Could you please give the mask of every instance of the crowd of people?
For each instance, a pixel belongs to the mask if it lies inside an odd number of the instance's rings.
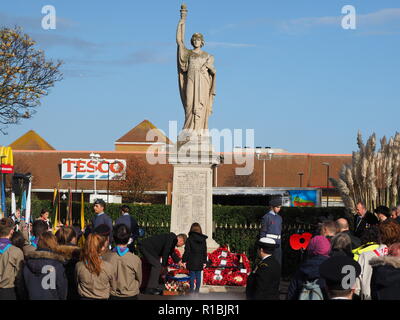
[[[390,209],[385,206],[378,206],[373,213],[368,212],[364,203],[360,202],[356,205],[357,213],[354,220],[354,230],[350,231],[350,221],[345,217],[335,220],[326,220],[322,222],[307,246],[305,258],[298,269],[292,277],[288,289],[287,300],[326,300],[330,299],[365,300],[400,300],[400,206]],[[280,240],[280,220],[275,217],[280,208],[279,202],[272,202],[272,209],[262,218],[262,227],[258,244],[258,254],[261,259],[252,275],[247,287],[247,295],[249,299],[279,299],[279,285],[275,280],[279,272],[281,253],[276,254],[279,243],[273,239]],[[275,256],[275,261],[271,264],[271,258]]]
[[[30,225],[26,223],[18,210],[12,217],[0,219],[0,300],[79,300],[136,300],[140,292],[153,295],[163,294],[163,284],[159,276],[166,273],[169,256],[180,267],[190,270],[190,293],[197,294],[200,290],[202,272],[207,263],[207,239],[198,223],[193,223],[187,235],[170,233],[160,234],[137,241],[140,233],[138,223],[129,212],[129,206],[121,206],[121,216],[114,222],[105,212],[105,202],[97,199],[93,206],[95,215],[90,226],[83,230],[73,226],[58,226],[54,228],[49,220],[49,211],[42,210],[39,218]],[[307,246],[305,258],[292,278],[288,288],[287,300],[297,300],[358,299],[373,300],[400,299],[400,206],[392,210],[383,206],[377,207],[374,213],[369,213],[363,203],[358,202],[353,231],[350,221],[343,217],[333,221],[323,221]],[[262,225],[256,245],[259,259],[248,278],[246,290],[246,299],[267,300],[276,300],[280,298],[282,256],[281,245],[281,202],[273,199],[269,210],[262,219]],[[176,248],[185,246],[182,258],[176,254]]]
[[[93,207],[95,214],[91,224],[84,230],[80,230],[73,226],[59,226],[53,229],[48,218],[48,211],[42,210],[40,217],[29,226],[20,215],[19,209],[12,217],[0,219],[0,300],[106,300],[136,300],[141,290],[145,293],[157,295],[162,293],[162,287],[159,281],[161,273],[166,270],[168,259],[170,255],[178,265],[188,269],[191,275],[190,288],[194,295],[198,293],[201,285],[200,276],[207,260],[206,236],[202,234],[201,226],[197,223],[192,224],[188,237],[184,234],[175,235],[174,233],[161,234],[146,238],[135,245],[140,232],[137,222],[129,213],[129,206],[121,206],[121,215],[113,224],[111,219],[105,212],[105,201],[96,199]],[[149,279],[144,286],[143,259],[149,267]],[[174,248],[186,245],[182,260],[177,255]],[[140,251],[142,258],[138,257]]]

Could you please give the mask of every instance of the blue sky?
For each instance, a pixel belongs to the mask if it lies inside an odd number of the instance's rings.
[[[296,152],[348,154],[356,149],[356,133],[360,129],[365,139],[374,131],[379,137],[394,135],[398,129],[400,93],[400,6],[398,1],[380,0],[317,1],[313,0],[249,0],[245,1],[227,0],[186,0],[189,9],[185,42],[189,48],[189,37],[195,32],[203,32],[206,42],[204,50],[214,55],[217,72],[217,94],[209,128],[226,129],[255,129],[255,146],[270,146]],[[51,0],[41,1],[14,0],[1,2],[0,21],[3,26],[21,25],[38,43],[49,58],[64,60],[64,80],[58,83],[45,98],[33,119],[22,121],[21,125],[8,127],[8,136],[0,136],[0,144],[7,145],[32,128],[58,150],[114,150],[113,142],[145,118],[167,132],[169,120],[177,120],[180,128],[183,124],[183,111],[177,87],[175,35],[181,1],[165,0],[141,1],[134,0],[104,1]],[[341,10],[344,5],[354,5],[357,11],[357,30],[345,30],[341,28]],[[57,14],[57,30],[45,30],[41,29],[42,7],[49,4],[55,6]]]

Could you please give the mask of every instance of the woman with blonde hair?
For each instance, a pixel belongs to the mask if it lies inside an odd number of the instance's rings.
[[[109,299],[113,280],[115,276],[115,271],[113,266],[107,261],[103,261],[102,256],[107,250],[107,243],[106,238],[94,233],[89,235],[82,250],[81,255],[80,262],[77,263],[75,273],[78,288],[78,292],[82,300],[102,300]]]

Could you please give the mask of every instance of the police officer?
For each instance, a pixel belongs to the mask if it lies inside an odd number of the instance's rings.
[[[282,201],[280,198],[270,200],[270,210],[262,217],[261,222],[261,228],[259,238],[263,238],[266,237],[274,239],[279,246],[274,250],[273,255],[279,264],[282,265],[282,261],[281,240],[282,218],[277,214],[281,211]]]
[[[257,253],[261,260],[257,265],[253,272],[250,275],[247,282],[246,293],[247,300],[279,300],[279,289],[281,273],[281,268],[277,261],[271,255],[278,246],[273,238],[267,238],[263,237],[256,243],[257,249]]]

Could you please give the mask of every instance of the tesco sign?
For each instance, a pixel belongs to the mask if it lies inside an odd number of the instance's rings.
[[[114,159],[103,159],[96,162],[89,159],[62,159],[61,168],[61,178],[67,180],[71,179],[86,180],[125,180],[126,170],[126,160]]]

